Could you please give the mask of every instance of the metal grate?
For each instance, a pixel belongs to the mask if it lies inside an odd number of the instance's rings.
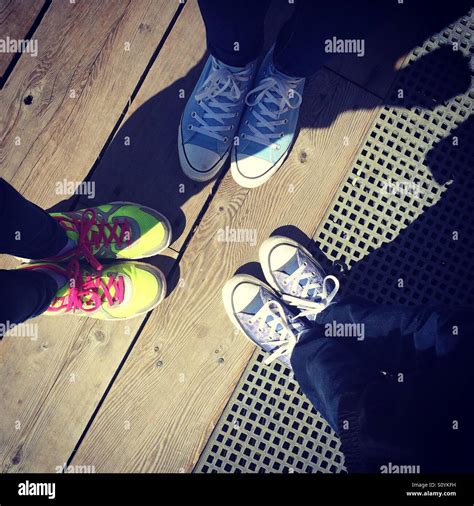
[[[454,44],[468,58],[474,29],[474,17],[472,12],[412,52],[389,94],[386,106],[382,109],[356,159],[316,234],[315,242],[319,250],[345,273],[344,290],[377,302],[474,304],[474,285],[469,281],[473,266],[474,236],[473,222],[474,160],[473,121],[468,118],[473,109],[474,95],[472,88],[445,101],[443,97],[454,95],[466,69],[455,65],[445,50]],[[290,371],[279,364],[268,367],[262,364],[263,354],[256,352],[235,390],[195,468],[195,472],[338,472],[344,471],[340,442],[327,424],[299,391]]]
[[[256,353],[245,373],[205,450],[196,469],[199,472],[314,472],[319,469],[329,472],[339,472],[343,458],[340,449],[340,443],[328,425],[301,393],[292,378],[289,370],[279,363],[274,364],[270,367],[263,364],[264,355]]]

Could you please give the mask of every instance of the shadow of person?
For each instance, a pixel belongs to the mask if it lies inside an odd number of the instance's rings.
[[[136,110],[118,131],[95,171],[90,175],[89,180],[95,182],[96,196],[92,202],[81,199],[80,204],[90,205],[124,199],[149,206],[158,210],[170,220],[173,230],[173,242],[180,236],[186,226],[186,218],[181,209],[184,203],[203,188],[204,184],[193,181],[185,176],[180,167],[177,148],[178,125],[186,99],[191,93],[202,69],[204,57],[184,76],[177,80],[173,84],[151,98]]]

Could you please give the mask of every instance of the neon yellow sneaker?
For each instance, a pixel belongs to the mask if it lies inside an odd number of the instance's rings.
[[[168,247],[172,236],[171,225],[167,218],[154,209],[141,205],[125,202],[113,202],[92,208],[60,213],[51,213],[52,217],[64,228],[73,246],[62,255],[46,259],[47,261],[62,262],[72,258],[85,259],[96,269],[101,270],[102,266],[97,259],[136,259],[154,256]]]
[[[64,277],[65,283],[58,291],[55,298],[44,314],[51,315],[74,314],[80,316],[87,316],[103,320],[126,320],[144,314],[156,307],[164,298],[166,294],[166,279],[162,272],[157,268],[151,265],[139,262],[127,262],[117,263],[104,267],[101,272],[97,272],[90,267],[81,265],[77,260],[71,260],[67,268],[60,265],[45,262],[24,265],[19,268],[40,270],[50,274],[57,280],[60,276]]]

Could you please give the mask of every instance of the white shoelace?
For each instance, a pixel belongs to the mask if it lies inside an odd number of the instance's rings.
[[[276,128],[288,123],[288,119],[279,119],[281,115],[287,112],[291,109],[296,109],[301,105],[302,97],[300,93],[296,91],[295,87],[300,83],[301,79],[287,79],[274,73],[269,77],[263,79],[260,84],[248,93],[245,100],[247,105],[254,108],[252,113],[257,121],[254,125],[250,122],[246,123],[252,134],[243,134],[242,137],[265,146],[270,146],[274,149],[279,149],[279,145],[273,141],[284,136],[283,132],[278,132]],[[265,127],[271,132],[265,133],[260,130]],[[268,107],[272,104],[277,105],[277,109]]]
[[[340,285],[339,281],[335,276],[329,275],[323,279],[322,284],[318,282],[311,283],[308,281],[303,287],[302,294],[298,297],[293,295],[285,294],[281,297],[284,301],[296,307],[301,310],[297,317],[306,317],[316,315],[325,309],[332,301],[338,292]],[[301,281],[310,279],[315,275],[311,272],[305,273],[302,272],[308,264],[304,263],[289,276],[284,284],[289,287],[290,292],[296,293],[296,289]],[[334,287],[329,293],[328,286],[328,281],[334,282]],[[313,294],[310,295],[311,290],[313,290]]]
[[[220,134],[220,132],[227,132],[232,130],[236,124],[226,125],[226,120],[238,117],[239,113],[232,110],[239,106],[242,93],[241,87],[245,87],[245,83],[249,82],[252,72],[252,68],[247,68],[241,71],[234,72],[219,64],[215,59],[212,64],[213,67],[208,77],[200,89],[195,96],[198,103],[205,113],[201,116],[196,112],[192,112],[192,116],[199,124],[199,126],[189,125],[189,129],[223,142],[228,142],[228,137]],[[220,124],[212,126],[208,123],[211,118]]]
[[[249,321],[250,324],[254,321],[262,325],[258,330],[263,331],[263,326],[268,324],[270,336],[277,336],[274,338],[270,338],[268,342],[277,348],[263,361],[267,365],[283,355],[291,356],[292,352],[298,341],[298,334],[296,330],[298,323],[293,322],[294,318],[288,319],[283,307],[278,301],[273,300],[264,304]],[[269,323],[267,320],[269,316],[272,318]],[[281,327],[277,332],[277,326]]]

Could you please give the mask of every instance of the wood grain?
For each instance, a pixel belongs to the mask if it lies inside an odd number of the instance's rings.
[[[55,183],[64,179],[80,182],[87,175],[124,108],[176,11],[178,3],[164,0],[102,1],[84,1],[74,3],[59,1],[53,2],[36,33],[40,50],[38,58],[21,58],[0,94],[0,173],[26,196],[44,208],[54,205],[63,197],[55,193]],[[35,471],[52,472],[67,460],[143,320],[139,318],[125,323],[106,323],[66,316],[60,319],[43,317],[30,321],[37,326],[38,340],[6,338],[1,342],[0,395],[3,404],[0,416],[0,470],[11,472]],[[173,264],[177,253],[170,251],[154,261],[166,272]],[[31,94],[32,104],[27,106],[23,100]],[[11,265],[11,260],[2,261],[2,267]],[[118,198],[127,198],[126,189]]]
[[[290,157],[277,174],[265,185],[253,191],[236,186],[229,173],[225,176],[200,225],[185,251],[180,264],[181,280],[174,294],[153,313],[74,458],[72,465],[94,465],[97,472],[186,472],[191,471],[254,348],[243,336],[235,332],[224,311],[220,293],[224,282],[244,263],[258,260],[258,246],[279,226],[294,225],[310,236],[314,233],[359,147],[377,112],[378,99],[324,69],[311,83],[305,93],[302,122],[308,126],[302,130]],[[227,227],[241,229],[251,229],[257,232],[257,244],[218,242],[218,230]]]
[[[31,0],[27,1],[9,0],[0,0],[0,37],[4,39],[8,38],[18,40],[23,40],[28,33],[46,0]],[[0,52],[0,79],[4,76],[5,72],[16,53]]]

